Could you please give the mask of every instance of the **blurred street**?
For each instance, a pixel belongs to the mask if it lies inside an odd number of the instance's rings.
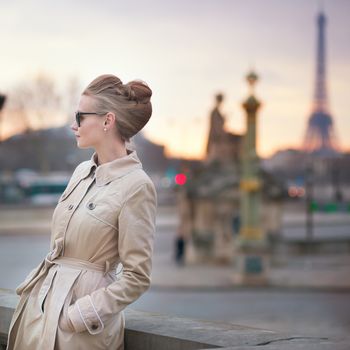
[[[140,310],[201,319],[232,322],[236,324],[308,335],[342,336],[346,336],[350,327],[350,254],[334,254],[307,256],[288,256],[283,263],[271,265],[269,287],[249,288],[234,286],[232,280],[233,267],[212,265],[206,266],[178,266],[174,260],[174,243],[177,221],[175,208],[160,206],[158,212],[153,271],[152,277],[153,281],[152,288],[130,307]],[[0,211],[0,255],[1,259],[0,274],[3,288],[14,289],[34,266],[41,261],[49,248],[49,236],[52,208],[38,209],[23,209],[14,210],[4,209]],[[287,211],[288,215],[283,220],[293,227],[292,222],[298,222],[299,232],[303,229],[300,225],[302,221],[301,213]],[[344,227],[349,227],[346,217],[338,220],[338,227],[342,221]]]

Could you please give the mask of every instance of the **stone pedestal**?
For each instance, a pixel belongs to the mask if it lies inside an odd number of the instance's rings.
[[[268,247],[264,241],[241,241],[243,240],[237,242],[234,261],[235,267],[232,277],[233,283],[236,285],[259,286],[268,285],[268,279],[270,263],[270,256]]]

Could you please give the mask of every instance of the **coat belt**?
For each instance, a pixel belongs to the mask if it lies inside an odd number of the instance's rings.
[[[116,268],[116,265],[111,265],[109,261],[107,261],[103,264],[96,264],[85,260],[73,258],[64,257],[60,256],[63,248],[63,238],[60,238],[55,241],[53,250],[49,252],[45,258],[37,268],[33,270],[31,274],[16,290],[17,294],[21,295],[24,290],[30,290],[35,283],[43,276],[47,273],[50,268],[55,264],[70,267],[81,270],[84,269],[102,272],[106,275],[111,270]]]
[[[90,270],[95,271],[102,272],[106,275],[110,270],[117,268],[113,265],[111,269],[111,267],[109,261],[107,261],[103,264],[98,264],[94,263],[84,260],[75,258],[67,257],[59,257],[52,261],[55,265],[56,264],[73,268],[81,270]]]

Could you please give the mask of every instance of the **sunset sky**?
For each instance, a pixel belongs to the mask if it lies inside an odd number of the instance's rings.
[[[313,0],[152,0],[144,1],[94,0],[74,1],[14,0],[1,2],[0,29],[2,46],[0,58],[0,91],[8,94],[14,86],[42,72],[50,76],[62,86],[73,77],[78,78],[83,88],[99,74],[113,73],[126,82],[137,77],[145,81],[152,87],[154,113],[144,132],[152,141],[166,145],[167,155],[200,158],[204,153],[210,111],[213,107],[215,94],[221,92],[225,94],[223,106],[227,130],[234,132],[244,132],[244,114],[240,105],[249,92],[244,77],[253,66],[260,78],[255,94],[264,103],[259,115],[258,136],[259,155],[269,156],[277,149],[301,145],[311,107],[314,85],[316,38],[316,17],[321,1]],[[322,5],[328,20],[326,32],[327,46],[327,74],[330,106],[340,144],[343,149],[350,150],[350,27],[349,22],[350,0],[324,0]],[[5,122],[9,123],[5,108],[3,112]]]

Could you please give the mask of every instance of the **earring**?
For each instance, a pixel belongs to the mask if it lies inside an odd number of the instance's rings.
[[[107,132],[107,128],[102,129],[105,131],[103,132]]]

